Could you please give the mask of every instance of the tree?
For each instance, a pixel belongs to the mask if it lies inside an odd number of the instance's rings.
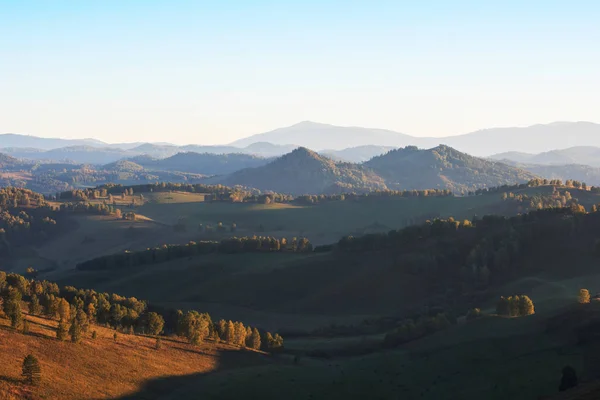
[[[77,319],[74,319],[69,330],[69,333],[71,337],[71,341],[74,343],[80,343],[81,341],[82,331],[81,327],[78,322]]]
[[[29,304],[29,313],[32,315],[39,315],[41,312],[41,307],[38,296],[34,295],[32,295]]]
[[[225,336],[224,340],[228,343],[234,343],[235,339],[235,326],[233,322],[228,320],[225,331]]]
[[[519,296],[512,296],[508,298],[508,299],[510,306],[510,316],[519,316],[519,312],[520,298]]]
[[[524,295],[520,297],[519,306],[519,314],[520,316],[524,316],[531,315],[535,313],[534,305],[532,301],[528,296]]]
[[[238,345],[239,346],[244,346],[246,337],[246,329],[242,322],[235,322],[234,325],[234,341],[233,339],[234,344]]]
[[[83,333],[87,332],[89,328],[89,320],[87,315],[83,310],[82,308],[81,308],[77,310],[75,319],[80,328]]]
[[[146,318],[148,333],[151,335],[159,335],[163,330],[164,324],[165,322],[163,317],[155,312],[151,312],[147,314]]]
[[[39,362],[37,358],[31,354],[28,354],[24,359],[22,366],[22,374],[25,378],[26,382],[32,385],[37,385],[41,380],[41,367]]]
[[[61,341],[65,341],[67,338],[69,331],[69,329],[65,321],[61,320],[58,325],[57,332],[57,339]]]
[[[24,319],[23,322],[22,327],[22,331],[24,334],[28,334],[29,332],[29,323],[27,319]]]
[[[217,331],[221,339],[224,340],[226,339],[227,323],[225,320],[222,319],[218,321],[217,326]]]
[[[576,372],[574,368],[570,366],[565,366],[562,371],[562,375],[561,382],[559,387],[559,391],[565,391],[572,388],[577,386],[578,380]]]
[[[95,329],[92,333],[91,338],[95,340],[96,338],[97,340],[97,332]]]
[[[581,304],[585,304],[590,303],[590,294],[588,290],[586,289],[580,289],[579,292],[578,298],[578,302]]]
[[[61,298],[59,301],[58,307],[58,311],[59,317],[61,321],[68,321],[70,318],[70,305],[65,298]]]
[[[20,305],[19,305],[12,310],[10,315],[9,315],[11,322],[11,327],[15,329],[20,329],[23,324],[23,315],[21,310]]]
[[[254,328],[252,331],[251,340],[250,338],[251,346],[248,346],[254,349],[259,350],[261,347],[261,339],[260,334],[257,328]]]
[[[510,316],[510,304],[508,300],[504,297],[500,297],[499,301],[497,303],[496,308],[496,312],[498,315],[505,316]]]

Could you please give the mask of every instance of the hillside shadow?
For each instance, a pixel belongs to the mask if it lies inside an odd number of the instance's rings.
[[[218,363],[216,368],[210,371],[180,376],[171,376],[161,377],[146,381],[137,392],[114,398],[111,400],[159,400],[175,394],[180,390],[189,386],[198,385],[198,381],[208,378],[212,375],[229,370],[256,367],[270,363],[277,362],[277,358],[256,352],[239,350],[228,349],[219,351]],[[194,351],[179,348],[178,350]]]

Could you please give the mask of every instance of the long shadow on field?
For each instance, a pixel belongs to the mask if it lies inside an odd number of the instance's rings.
[[[198,373],[189,375],[177,376],[170,376],[162,377],[150,380],[144,383],[140,389],[135,393],[112,399],[113,400],[156,400],[166,398],[171,399],[179,399],[176,394],[178,390],[185,390],[188,386],[192,388],[197,385],[199,380],[204,379],[213,374],[227,370],[244,368],[263,365],[269,363],[276,362],[276,359],[271,356],[256,352],[239,350],[222,350],[219,354],[218,367],[210,372]],[[171,395],[176,397],[169,397]],[[196,397],[190,397],[195,399]]]

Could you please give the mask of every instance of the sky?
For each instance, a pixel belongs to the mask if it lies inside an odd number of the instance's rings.
[[[20,133],[46,137],[83,138],[91,137],[110,142],[155,142],[219,144],[307,120],[338,125],[389,129],[417,136],[448,136],[497,126],[521,126],[558,121],[600,121],[600,2],[593,0],[416,1],[338,0],[271,1],[235,0],[158,1],[146,0],[60,1],[0,0],[0,133]]]

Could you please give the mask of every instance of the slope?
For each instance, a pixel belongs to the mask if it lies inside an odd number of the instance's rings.
[[[360,191],[364,190],[385,189],[386,185],[381,178],[367,168],[352,163],[337,163],[312,151],[305,148],[299,148],[261,167],[242,170],[223,178],[218,182],[228,185],[240,185],[252,187],[262,190],[294,194],[304,194],[327,193],[354,190]]]
[[[85,398],[113,398],[140,390],[147,380],[193,374],[205,374],[229,368],[264,364],[268,359],[258,353],[240,350],[230,345],[206,342],[199,346],[193,346],[179,339],[163,337],[161,350],[155,350],[156,339],[150,337],[119,334],[117,342],[113,338],[114,330],[94,325],[89,331],[97,331],[97,339],[91,339],[91,333],[86,334],[80,344],[57,341],[56,336],[57,322],[50,319],[28,315],[30,332],[26,334],[14,331],[9,325],[10,320],[0,318],[0,399],[56,399],[65,400]],[[42,381],[39,387],[31,387],[22,383],[21,364],[27,354],[33,354],[40,360],[42,371]]]
[[[364,164],[384,178],[388,187],[395,189],[416,189],[443,188],[460,191],[486,187],[491,187],[524,182],[532,179],[536,176],[529,172],[497,162],[489,161],[471,156],[444,145],[426,150],[420,150],[415,147],[408,147],[391,151],[384,155],[375,157]]]

